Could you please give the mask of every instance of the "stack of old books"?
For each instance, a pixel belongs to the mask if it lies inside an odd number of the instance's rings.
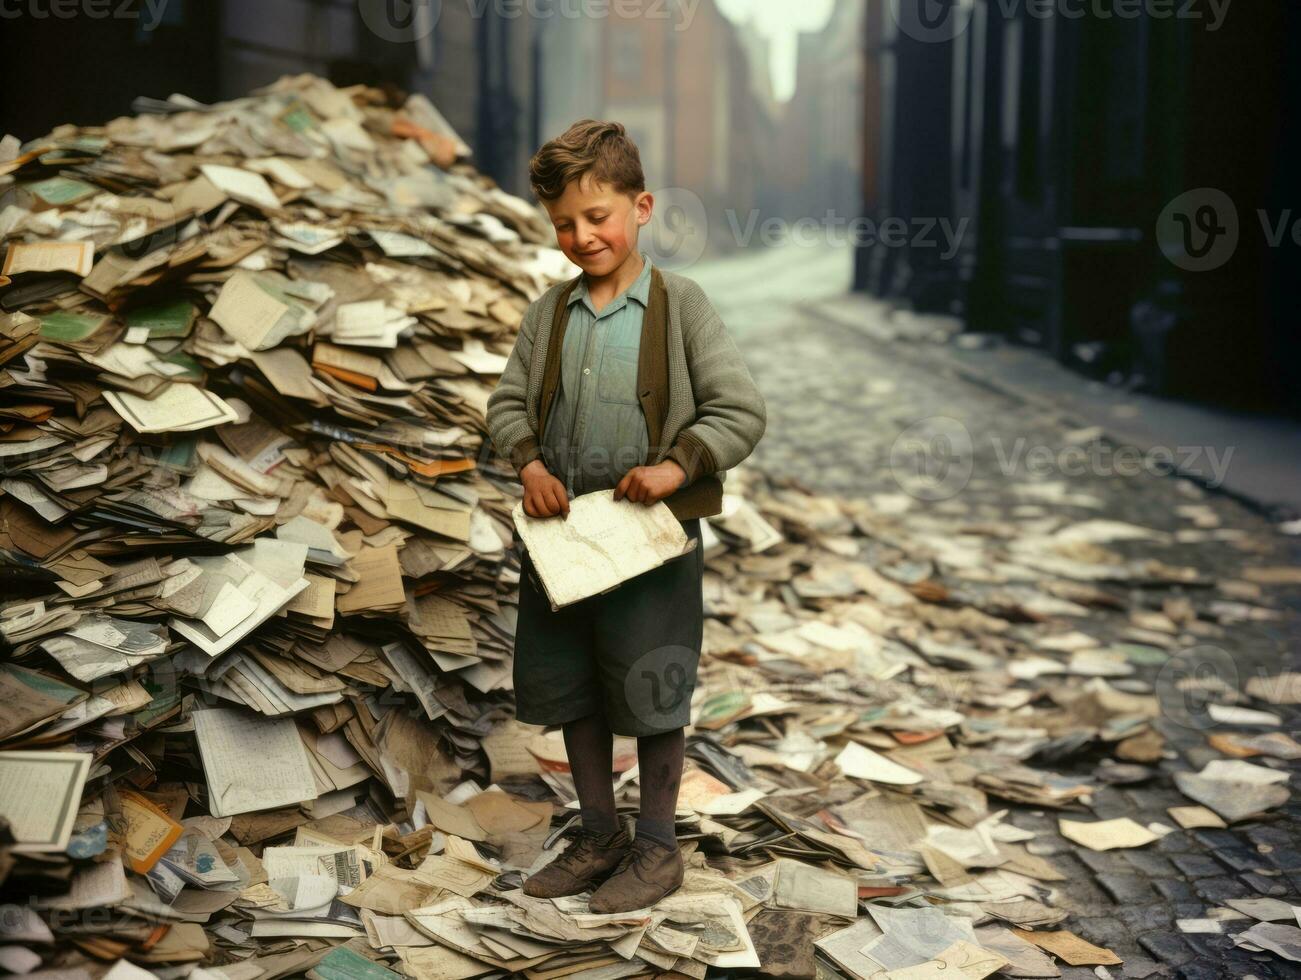
[[[729,483],[723,513],[703,525],[707,622],[677,819],[687,869],[683,886],[655,907],[612,916],[592,913],[586,898],[529,899],[520,883],[563,850],[578,808],[562,737],[513,720],[510,665],[519,565],[511,539],[519,486],[485,440],[484,411],[527,303],[572,269],[553,248],[542,213],[476,174],[460,141],[424,98],[390,106],[375,92],[302,76],[229,104],[142,101],[139,116],[0,145],[0,639],[0,970],[51,977],[348,978],[588,977],[735,975],[886,977],[1060,976],[1058,962],[1103,970],[1119,958],[1068,928],[1071,881],[1046,858],[1071,842],[1089,850],[1140,849],[1173,832],[1246,823],[1289,802],[1288,768],[1301,753],[1276,712],[1301,700],[1298,674],[1244,678],[1245,688],[1164,669],[1209,636],[1229,645],[1235,625],[1278,617],[1265,588],[1301,580],[1295,568],[1252,568],[1213,584],[1182,549],[1164,561],[1127,559],[1123,546],[1212,548],[1205,507],[1194,528],[1156,529],[1094,518],[1077,499],[995,513],[922,506],[902,493],[836,500],[743,467]],[[1100,785],[1172,779],[1161,719],[1188,697],[1208,700],[1208,748],[1225,755],[1173,773],[1188,804],[1125,816],[1087,812]],[[1185,920],[1196,932],[1225,931],[1265,959],[1296,949],[1288,902],[1271,897]],[[559,606],[609,585],[577,550],[547,586]],[[633,741],[617,740],[613,774],[621,817],[636,814],[640,784]],[[676,552],[647,516],[642,538],[662,545],[623,578]],[[539,547],[563,531],[521,524]],[[1159,700],[1161,676],[1179,697]]]
[[[272,915],[300,909],[307,896],[241,899],[282,873],[234,850],[340,814],[373,813],[369,826],[411,821],[418,791],[445,791],[487,771],[480,741],[509,710],[515,582],[510,469],[492,459],[483,414],[526,304],[569,269],[539,208],[504,193],[467,162],[468,149],[423,96],[392,106],[376,92],[298,76],[228,104],[141,100],[141,113],[97,127],[63,127],[33,142],[0,141],[0,554],[3,558],[0,772],[9,837],[7,892],[29,911],[51,912],[60,946],[161,962],[193,959],[234,938],[199,926],[232,903]],[[298,936],[364,935],[356,910],[343,907],[271,933]],[[110,927],[86,928],[81,912],[105,906],[123,911]],[[317,859],[292,854],[292,877],[314,888]],[[354,882],[376,864],[354,862],[338,872]]]

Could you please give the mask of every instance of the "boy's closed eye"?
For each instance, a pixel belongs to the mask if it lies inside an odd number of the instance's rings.
[[[601,214],[596,216],[590,216],[589,221],[593,224],[600,224],[609,216],[606,214]],[[566,221],[555,224],[556,231],[568,231],[572,226],[570,222]]]

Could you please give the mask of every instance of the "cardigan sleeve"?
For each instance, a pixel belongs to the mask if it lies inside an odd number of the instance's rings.
[[[681,302],[683,340],[693,396],[697,409],[695,421],[681,430],[667,455],[681,465],[686,474],[685,486],[708,474],[730,469],[749,456],[766,430],[766,404],[724,322],[698,284],[687,281]]]
[[[541,456],[538,438],[528,418],[526,400],[539,309],[550,294],[550,290],[544,296],[530,304],[524,313],[514,346],[498,383],[488,398],[486,420],[490,437],[497,452],[511,463],[517,474],[532,460]]]

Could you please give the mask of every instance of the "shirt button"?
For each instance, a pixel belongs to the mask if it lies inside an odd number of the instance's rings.
[[[585,367],[583,370],[584,375],[590,375],[590,368]]]

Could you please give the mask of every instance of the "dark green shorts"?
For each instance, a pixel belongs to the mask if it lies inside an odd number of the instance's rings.
[[[680,521],[687,535],[699,541],[694,551],[625,582],[613,590],[552,611],[527,554],[516,539],[522,558],[519,609],[514,649],[513,676],[518,721],[550,727],[603,711],[614,734],[636,736],[673,730],[688,725],[703,633],[703,546],[699,543],[701,518]]]

